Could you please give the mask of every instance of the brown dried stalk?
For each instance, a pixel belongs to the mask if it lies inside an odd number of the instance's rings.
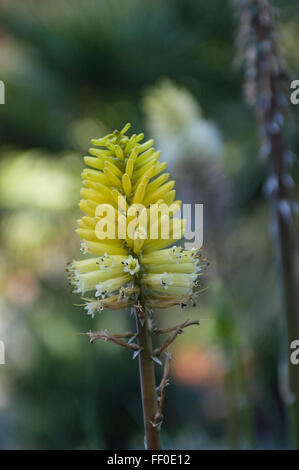
[[[288,100],[285,96],[286,79],[288,75],[279,47],[277,25],[277,10],[273,8],[269,0],[234,0],[237,9],[239,22],[239,30],[237,39],[238,51],[238,62],[244,61],[246,68],[245,97],[248,103],[255,109],[258,119],[262,142],[261,153],[268,161],[268,179],[266,185],[266,189],[271,200],[276,226],[283,288],[284,306],[288,335],[288,350],[292,341],[299,338],[298,284],[296,277],[295,260],[296,256],[295,235],[295,229],[293,219],[293,204],[290,197],[290,189],[292,185],[292,179],[289,173],[291,162],[291,153],[288,148],[285,133],[285,119],[288,108]],[[289,362],[290,386],[293,396],[293,405],[296,441],[296,446],[299,450],[299,368]]]

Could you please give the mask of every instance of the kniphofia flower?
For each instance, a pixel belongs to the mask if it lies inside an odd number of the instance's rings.
[[[126,136],[131,124],[127,124],[120,132],[116,131],[101,138],[92,140],[93,147],[89,150],[90,156],[83,157],[87,166],[82,173],[83,185],[79,207],[86,214],[79,219],[77,232],[82,240],[81,249],[84,254],[91,255],[86,259],[72,262],[70,268],[70,281],[75,292],[81,294],[86,302],[86,310],[92,315],[104,309],[120,309],[133,305],[141,295],[146,308],[164,308],[176,305],[185,306],[190,299],[194,303],[202,263],[199,249],[185,250],[177,243],[183,238],[185,221],[173,215],[180,210],[181,202],[175,200],[175,182],[169,179],[169,174],[164,172],[167,164],[160,161],[160,152],[154,149],[152,139],[142,143],[144,134]]]
[[[160,162],[160,152],[153,148],[153,139],[143,142],[144,134],[126,136],[131,125],[127,124],[121,131],[115,131],[102,138],[92,140],[93,147],[85,158],[87,166],[82,172],[83,186],[79,205],[85,215],[79,219],[77,233],[82,238],[81,249],[89,258],[70,263],[69,275],[74,291],[82,295],[85,302],[85,309],[93,316],[104,309],[120,309],[130,307],[136,318],[137,333],[111,334],[106,330],[96,333],[88,332],[90,340],[99,339],[123,346],[134,351],[133,357],[139,356],[139,365],[143,407],[146,449],[161,449],[160,430],[163,419],[162,411],[171,355],[166,349],[185,328],[199,321],[187,321],[168,329],[153,329],[150,319],[153,309],[170,307],[176,305],[186,306],[190,300],[193,305],[203,262],[199,249],[185,250],[179,245],[184,233],[185,221],[176,215],[181,208],[181,201],[176,201],[174,183],[165,172],[166,163]],[[160,385],[156,387],[154,369],[154,362],[162,363],[158,357],[165,351],[164,371]],[[153,350],[152,334],[170,333],[163,345]],[[127,343],[124,338],[130,338]]]

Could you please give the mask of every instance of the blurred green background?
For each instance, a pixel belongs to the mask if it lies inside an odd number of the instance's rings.
[[[134,328],[128,312],[105,311],[93,320],[77,305],[81,300],[70,293],[64,271],[66,262],[79,255],[79,241],[74,231],[79,213],[80,174],[90,139],[131,122],[133,132],[145,131],[146,137],[153,137],[177,183],[178,195],[184,202],[204,203],[204,251],[210,262],[205,283],[210,287],[200,298],[196,308],[187,310],[171,309],[156,315],[156,322],[165,327],[188,318],[201,320],[201,326],[187,329],[171,348],[175,356],[171,372],[171,385],[167,390],[163,436],[164,447],[173,449],[258,448],[291,448],[290,418],[286,406],[290,398],[287,379],[287,356],[284,319],[273,232],[268,202],[264,197],[265,163],[258,155],[259,147],[254,116],[244,103],[242,93],[242,72],[233,66],[236,24],[231,4],[222,0],[122,0],[89,0],[15,1],[0,2],[0,78],[6,85],[6,104],[0,107],[0,185],[1,213],[0,284],[0,338],[6,345],[6,366],[0,366],[0,448],[69,449],[126,449],[143,447],[142,418],[137,363],[127,351],[110,344],[97,343],[90,345],[87,339],[73,333],[106,328],[115,333]],[[285,56],[295,78],[299,78],[299,6],[297,0],[276,2],[281,7],[280,25]],[[295,128],[299,123],[299,107],[292,106],[294,117],[289,124],[289,136],[293,151],[299,153],[299,138]],[[293,177],[298,182],[298,166],[294,166]]]

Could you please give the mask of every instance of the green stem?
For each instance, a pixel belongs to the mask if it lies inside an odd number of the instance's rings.
[[[155,417],[158,407],[154,367],[153,357],[152,338],[149,329],[148,318],[146,310],[143,309],[142,318],[136,314],[137,329],[139,340],[139,344],[142,349],[141,353],[139,355],[139,366],[143,412],[145,436],[145,447],[149,450],[161,450],[160,430],[152,425],[155,421]]]

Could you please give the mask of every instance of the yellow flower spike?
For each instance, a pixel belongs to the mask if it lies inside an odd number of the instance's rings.
[[[135,134],[133,134],[127,143],[124,150],[126,154],[131,150],[132,150],[135,145],[137,144],[137,135]]]
[[[192,274],[194,271],[194,265],[191,263],[183,263],[179,265],[176,265],[172,263],[169,263],[165,264],[161,264],[151,265],[149,269],[151,273],[160,273],[161,271],[165,271],[171,273],[177,273]]]
[[[134,164],[134,160],[131,158],[129,158],[127,162],[125,172],[126,170],[126,172],[129,176],[131,179],[133,172]]]
[[[113,142],[114,140],[114,134],[111,133],[104,137],[99,139],[91,139],[91,141],[92,145],[99,146],[105,146],[108,141]]]
[[[138,224],[135,229],[133,238],[134,238],[133,250],[135,254],[139,254],[142,249],[144,245],[144,243],[147,237],[147,230],[148,214],[146,208],[143,208],[140,213],[138,217]]]
[[[134,251],[134,237],[128,236],[126,238],[126,243],[128,246],[129,250]]]
[[[122,177],[122,171],[113,163],[109,161],[106,161],[105,164],[105,168],[108,168],[115,176]]]
[[[107,184],[107,177],[101,172],[87,168],[83,170],[83,171],[81,174],[82,180],[89,180],[95,182],[99,182],[103,184]]]
[[[101,183],[96,183],[96,188],[99,193],[101,196],[106,198],[110,200],[113,200],[112,193],[111,189],[105,185]]]
[[[109,141],[110,140],[106,140],[106,142],[101,144],[101,146],[106,146],[108,150],[108,152],[106,151],[110,156],[111,153],[111,155],[115,154],[115,148],[116,136],[112,136],[114,137]],[[102,150],[98,150],[94,149],[93,150],[100,155],[103,154]]]
[[[92,241],[98,241],[97,237],[94,230],[91,230],[83,228],[80,228],[76,229],[76,233],[80,236],[79,237],[85,240]]]
[[[83,186],[86,188],[92,189],[98,192],[98,196],[101,196],[103,200],[104,198],[104,196],[101,191],[101,187],[100,187],[98,182],[91,180],[87,179],[82,181]],[[109,184],[109,181],[107,177],[105,176],[107,184]],[[102,183],[100,183],[100,184],[104,184]],[[105,184],[106,186],[106,183]]]
[[[133,180],[135,184],[137,183],[138,185],[138,180],[140,180],[146,172],[154,166],[154,170],[153,168],[152,173],[154,175],[156,169],[155,162],[150,161],[140,168],[138,171],[136,168],[132,177]]]
[[[122,148],[121,149],[120,145],[115,145],[114,150],[115,148],[115,153],[119,160],[122,161],[124,160],[124,154]]]
[[[130,129],[131,125],[130,123],[127,123],[122,129],[120,132],[121,135],[126,134],[126,132]]]
[[[138,255],[140,252],[144,244],[144,240],[141,238],[137,238],[137,236],[134,240],[134,244],[133,249],[134,253]]]
[[[96,203],[104,203],[106,200],[107,202],[107,197],[99,192],[93,189],[87,188],[82,188],[80,192],[80,196],[85,199],[88,200],[93,201]]]
[[[89,228],[89,227],[83,219],[82,217],[81,219],[78,219],[77,221],[77,225],[78,223],[79,228]]]
[[[195,305],[195,294],[200,293],[199,278],[202,274],[203,261],[199,249],[185,250],[178,246],[172,246],[184,236],[185,221],[178,216],[182,201],[175,201],[176,194],[174,183],[164,171],[167,165],[159,160],[162,152],[154,150],[152,138],[143,143],[143,133],[126,136],[131,124],[126,124],[121,131],[115,131],[101,138],[93,139],[92,143],[96,148],[89,149],[90,156],[83,157],[88,168],[83,169],[80,208],[85,214],[78,221],[77,233],[81,239],[81,251],[86,258],[70,263],[67,270],[70,283],[76,293],[86,295],[84,308],[91,317],[105,309],[116,310],[130,308],[135,312],[137,321],[137,333],[112,334],[107,331],[89,335],[91,340],[100,339],[111,341],[134,351],[134,357],[140,353],[139,362],[142,381],[142,396],[147,397],[143,402],[148,449],[160,449],[158,436],[161,412],[158,404],[155,409],[150,405],[158,403],[155,384],[152,379],[154,375],[154,361],[159,361],[158,357],[174,339],[178,331],[197,322],[189,321],[163,331],[171,333],[161,347],[152,349],[150,318],[152,309],[163,309],[175,306]],[[170,354],[165,367],[169,367]]]
[[[84,158],[84,162],[89,166],[96,169],[101,170],[103,170],[104,166],[104,161],[101,160],[97,158],[88,156],[85,156]]]
[[[166,169],[167,165],[167,163],[165,162],[158,162],[156,165],[154,174],[152,175],[155,176],[159,174]]]
[[[113,189],[112,192],[113,199],[116,204],[118,204],[119,209],[123,212],[126,213],[128,209],[128,204],[125,197],[116,189]]]
[[[151,193],[161,186],[164,183],[169,179],[169,173],[164,173],[150,183],[148,185],[147,189],[147,193]]]
[[[97,257],[95,258],[90,258],[83,260],[77,261],[73,261],[70,265],[70,271],[76,273],[76,272],[81,273],[93,271],[95,271],[99,269],[99,258]]]
[[[142,140],[143,140],[144,136],[144,133],[139,133],[141,134],[138,134],[136,138],[136,142],[138,142]]]
[[[124,272],[128,272],[129,274],[133,275],[139,272],[140,268],[140,265],[138,259],[133,257],[132,255],[128,255],[130,256],[126,259],[124,259],[123,258],[122,263],[124,266]]]
[[[148,168],[147,170],[144,170],[144,172],[135,183],[133,188],[134,192],[135,192],[139,185],[140,184],[145,184],[147,185],[149,180],[152,178],[154,171],[155,166],[153,162]]]
[[[130,158],[133,162],[134,163],[135,163],[137,156],[139,152],[139,150],[137,146],[135,147],[134,147],[130,155],[129,156],[129,160]]]
[[[171,181],[164,184],[159,188],[147,197],[144,201],[144,203],[146,206],[156,202],[160,199],[167,195],[172,188],[173,188],[175,183],[174,181]]]
[[[150,161],[156,160],[160,157],[161,153],[160,151],[155,152],[155,150],[154,148],[150,148],[150,149],[144,152],[139,156],[138,157],[136,163],[136,169],[138,169],[143,165],[144,165]],[[138,152],[138,147],[137,150]]]
[[[143,227],[145,231],[145,235],[147,235],[147,231],[146,229],[148,222],[148,210],[146,208],[142,208],[142,209],[139,213],[138,220],[139,226]]]
[[[108,160],[113,156],[114,152],[111,150],[97,149],[92,147],[90,148],[89,149],[89,153],[94,156],[95,156],[104,161]]]
[[[126,197],[130,197],[132,191],[132,187],[131,180],[128,174],[126,172],[122,177],[122,181],[123,189],[125,193]]]
[[[82,253],[89,253],[94,256],[85,260],[73,262],[70,269],[70,281],[78,293],[91,292],[96,298],[87,299],[86,310],[92,314],[105,308],[116,309],[135,304],[141,288],[144,301],[150,305],[160,308],[181,304],[188,301],[196,287],[202,264],[198,250],[183,250],[178,246],[168,247],[183,237],[185,221],[174,217],[181,207],[181,201],[175,201],[174,181],[169,181],[169,173],[163,173],[167,165],[159,161],[161,153],[153,148],[154,140],[150,139],[142,144],[143,134],[125,135],[131,126],[127,123],[120,132],[116,131],[98,139],[93,139],[91,144],[97,147],[89,149],[90,156],[83,157],[88,168],[83,169],[80,208],[86,215],[79,219],[77,233],[82,240]],[[156,216],[151,210],[157,206],[158,210]],[[150,238],[153,233],[157,237]]]
[[[100,282],[96,285],[96,291],[95,296],[104,298],[106,297],[108,293],[113,292],[120,289],[122,286],[129,282],[132,277],[131,275],[125,275],[117,277],[111,279]]]
[[[109,220],[109,219],[105,217],[97,221],[94,231],[93,229],[94,234],[95,232],[96,240],[94,241],[99,241],[105,243],[115,243],[118,241],[117,238],[117,225],[114,220]],[[82,238],[87,239],[89,238],[82,237]],[[112,239],[112,238],[116,238],[117,239]],[[89,240],[93,241],[92,239]]]
[[[173,203],[174,203],[175,198],[176,194],[176,190],[173,190],[171,191],[163,197],[163,201],[168,205],[172,204]]]
[[[86,253],[91,253],[100,255],[109,254],[119,254],[126,255],[128,251],[124,248],[118,243],[114,241],[109,241],[109,243],[102,243],[98,242],[86,241],[84,243],[85,250],[82,251]]]
[[[142,203],[146,188],[147,182],[143,183],[141,183],[139,184],[133,197],[133,204],[140,203]]]
[[[175,264],[181,263],[184,258],[191,258],[191,256],[189,257],[183,255],[183,251],[181,247],[173,246],[172,248],[166,249],[162,251],[157,251],[148,255],[142,255],[141,262],[142,260],[142,265],[144,265],[156,263],[160,264],[169,263],[177,263]]]
[[[152,147],[153,143],[154,145],[154,140],[152,139],[150,139],[139,147],[139,152],[142,152],[146,150],[151,147]]]
[[[152,168],[152,167],[155,168],[157,164],[157,158],[156,153],[154,153],[141,164],[138,167],[136,163],[135,169],[136,171],[136,175],[140,174],[139,170],[148,171],[147,169]]]
[[[111,169],[106,166],[105,165],[104,172],[111,185],[117,188],[122,189],[122,184],[118,177],[111,171]]]
[[[95,213],[96,208],[98,204],[93,201],[87,200],[81,200],[79,203],[79,207],[81,211],[91,217],[93,217]]]
[[[168,246],[175,241],[176,241],[180,240],[183,236],[184,232],[184,227],[185,221],[180,221],[181,223],[180,225],[175,227],[175,231],[173,228],[170,228],[169,233],[169,238],[165,239],[154,240],[147,241],[144,248],[144,252],[147,253],[152,251],[159,250]]]
[[[95,211],[95,229],[97,229],[96,225],[101,221],[106,222],[117,225],[118,224],[121,213],[114,207],[111,204],[107,203],[106,204],[102,204],[98,205]]]

